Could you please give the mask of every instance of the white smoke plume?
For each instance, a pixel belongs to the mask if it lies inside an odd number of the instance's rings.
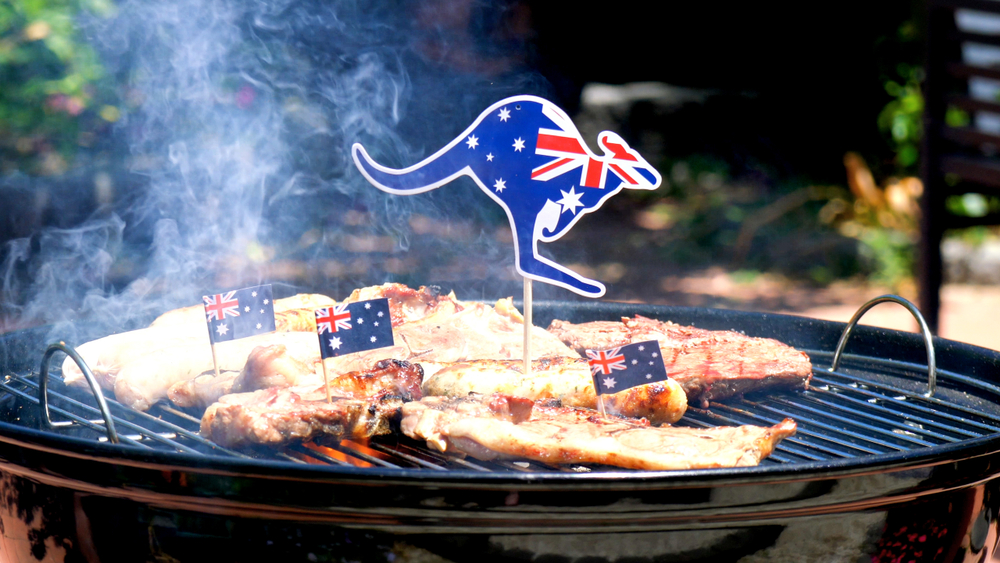
[[[111,18],[88,17],[79,28],[100,53],[107,71],[117,79],[126,106],[113,134],[125,153],[113,155],[127,181],[118,180],[116,204],[104,206],[72,229],[50,227],[5,245],[2,266],[3,315],[23,323],[52,325],[51,336],[71,339],[139,326],[167,308],[197,303],[203,293],[257,283],[283,283],[266,251],[293,249],[294,258],[308,263],[323,259],[350,261],[348,245],[340,243],[345,214],[360,210],[375,218],[363,228],[392,242],[385,253],[405,255],[411,238],[407,219],[414,210],[444,220],[456,212],[488,216],[497,212],[481,196],[471,183],[449,187],[449,193],[410,198],[390,197],[368,186],[352,166],[350,144],[360,141],[383,163],[405,166],[437,150],[491,102],[514,93],[547,94],[545,81],[523,66],[523,43],[494,41],[480,31],[501,32],[506,5],[448,0],[421,4],[398,1],[125,0]],[[332,276],[326,289],[343,291],[355,283],[380,283],[392,276],[373,262],[350,276]],[[495,241],[487,234],[472,234],[468,241],[487,268],[509,267],[514,256],[496,256]],[[476,13],[456,27],[445,7],[464,4]],[[119,286],[110,281],[123,268],[134,274]],[[285,285],[278,294],[301,289]]]

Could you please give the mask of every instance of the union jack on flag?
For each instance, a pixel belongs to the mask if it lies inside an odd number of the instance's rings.
[[[605,375],[610,375],[613,370],[626,370],[625,360],[625,356],[620,354],[621,347],[606,351],[599,351],[585,350],[590,359],[588,362],[594,375],[602,374]]]
[[[348,309],[348,303],[344,303],[333,307],[326,307],[318,309],[315,312],[318,334],[337,332],[338,329],[347,330],[351,330],[351,313]]]
[[[615,173],[626,187],[637,187],[644,180],[634,168],[640,164],[638,159],[627,150],[624,145],[607,136],[600,138],[599,144],[611,154],[601,158],[597,158],[583,146],[581,139],[577,134],[560,129],[539,128],[534,152],[538,155],[554,157],[551,161],[532,170],[531,179],[541,181],[548,181],[582,166],[579,184],[584,187],[604,189],[607,180],[606,167]]]
[[[626,345],[606,351],[586,350],[593,375],[596,392],[599,395],[619,392],[636,386],[668,379],[658,341],[646,341]]]
[[[223,294],[219,294],[203,296],[207,318],[208,321],[222,321],[225,317],[230,316],[236,317],[239,316],[239,301],[235,298],[236,290]]]
[[[211,343],[217,343],[272,332],[276,329],[271,284],[267,284],[211,295],[203,296],[203,299]]]

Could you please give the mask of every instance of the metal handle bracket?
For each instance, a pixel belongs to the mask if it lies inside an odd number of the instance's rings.
[[[50,417],[47,393],[49,366],[52,356],[57,352],[61,351],[67,354],[77,365],[81,370],[97,402],[99,409],[104,420],[107,436],[110,443],[119,443],[118,437],[113,420],[101,389],[89,367],[79,354],[71,347],[64,342],[60,341],[49,346],[43,356],[40,368],[39,383],[38,390],[42,424],[49,429],[70,426],[75,423],[71,421],[53,422]]]
[[[877,297],[869,301],[860,307],[848,323],[839,339],[829,371],[834,372],[839,366],[840,360],[848,339],[861,318],[865,313],[876,305],[886,302],[893,302],[902,305],[912,314],[919,324],[927,352],[928,379],[927,390],[923,395],[927,397],[932,397],[936,388],[936,363],[933,336],[924,318],[915,305],[900,296],[888,294]]]

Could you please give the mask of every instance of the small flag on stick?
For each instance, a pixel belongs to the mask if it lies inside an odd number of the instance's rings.
[[[229,341],[276,331],[272,290],[271,284],[267,284],[211,295],[202,296],[205,309],[216,374],[218,376],[218,367],[215,361],[215,343]]]
[[[599,399],[598,404],[603,415],[604,411],[602,395],[620,392],[636,386],[666,380],[668,377],[657,341],[647,341],[622,346],[609,350],[598,351],[586,350],[594,380],[595,389]]]
[[[394,343],[388,298],[340,304],[330,307],[326,307],[315,310],[316,321],[322,360],[352,353],[392,346]],[[323,366],[328,402],[332,400],[330,396],[325,360]]]

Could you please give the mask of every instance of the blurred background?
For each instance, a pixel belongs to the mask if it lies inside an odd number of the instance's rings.
[[[361,2],[196,0],[162,1],[76,0],[10,0],[0,4],[0,305],[4,329],[48,323],[71,338],[83,318],[109,331],[139,325],[164,309],[197,303],[203,293],[271,281],[279,294],[317,290],[342,298],[354,287],[390,281],[453,288],[461,299],[487,299],[520,294],[509,225],[503,212],[467,178],[421,196],[391,197],[367,185],[350,160],[350,145],[359,141],[383,164],[402,168],[430,155],[464,129],[487,106],[508,95],[533,94],[549,98],[567,110],[594,151],[599,131],[615,130],[661,172],[664,184],[656,192],[620,193],[558,241],[540,246],[545,255],[609,286],[606,300],[787,312],[845,321],[865,300],[890,291],[917,300],[926,44],[928,25],[925,3],[908,0],[807,5],[800,2],[731,3],[668,3],[651,12],[645,3],[623,2],[594,12],[570,2],[450,0]],[[1000,337],[990,333],[990,314],[1000,306],[1000,242],[994,227],[974,226],[944,234],[940,335],[999,349]],[[988,196],[969,192],[944,202],[955,216],[984,216],[1000,206]],[[903,309],[885,305],[866,316],[866,322],[905,329],[916,326]],[[536,299],[583,299],[560,288],[535,284]],[[964,128],[973,118],[965,109],[948,106],[947,124]],[[972,22],[993,22],[968,11]]]

